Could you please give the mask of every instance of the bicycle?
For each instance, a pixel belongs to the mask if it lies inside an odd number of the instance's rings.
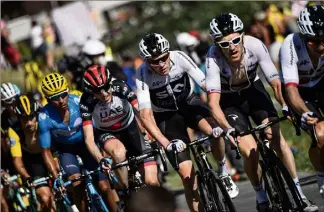
[[[288,118],[285,116],[257,126],[246,132],[240,133],[234,136],[234,141],[238,144],[237,140],[237,136],[245,136],[251,133],[257,143],[257,147],[262,160],[259,161],[262,171],[262,176],[267,194],[272,207],[272,211],[296,211],[303,212],[303,202],[301,197],[294,182],[289,173],[287,169],[281,161],[277,156],[275,152],[269,148],[269,141],[266,139],[262,139],[258,137],[255,133],[263,131],[269,127],[282,121]]]
[[[205,212],[213,212],[217,211],[222,212],[235,212],[236,210],[235,206],[230,197],[223,182],[220,178],[218,174],[213,168],[207,158],[207,153],[203,146],[203,142],[211,138],[210,135],[202,138],[195,140],[187,144],[191,151],[197,167],[196,173],[198,185],[198,189],[203,205]],[[174,143],[172,147],[175,160],[175,170],[178,171],[179,167],[177,155],[177,151]]]

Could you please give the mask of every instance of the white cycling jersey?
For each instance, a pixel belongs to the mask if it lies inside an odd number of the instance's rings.
[[[278,73],[271,59],[267,49],[263,43],[258,39],[251,36],[244,36],[244,59],[242,63],[244,73],[246,77],[240,80],[240,83],[236,84],[232,84],[232,71],[228,64],[226,57],[222,53],[220,48],[214,45],[210,48],[206,60],[206,89],[208,93],[218,92],[227,93],[236,92],[249,87],[250,83],[255,81],[259,79],[257,71],[259,64],[268,82],[279,78]]]
[[[191,59],[191,58],[181,51],[170,51],[170,72],[164,76],[159,75],[152,71],[150,65],[144,62],[139,68],[136,74],[137,97],[138,99],[139,109],[150,108],[155,112],[172,111],[178,111],[178,105],[194,92],[194,80],[201,87],[205,82],[205,76],[203,73]]]
[[[290,85],[305,87],[313,87],[323,78],[324,74],[324,57],[320,57],[318,60],[317,66],[313,67],[312,61],[309,56],[307,50],[307,44],[303,41],[298,33],[292,33],[286,37],[281,47],[280,52],[280,60],[281,66],[280,75],[281,79],[285,86]]]

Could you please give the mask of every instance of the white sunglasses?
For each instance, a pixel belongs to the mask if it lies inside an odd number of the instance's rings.
[[[242,34],[238,36],[229,41],[221,41],[216,43],[222,48],[229,48],[230,46],[230,44],[232,44],[236,46],[242,41],[242,35],[244,34]]]

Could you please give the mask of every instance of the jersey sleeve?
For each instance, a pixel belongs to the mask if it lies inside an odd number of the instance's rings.
[[[217,63],[216,64],[216,59],[214,55],[214,52],[216,47],[212,46],[208,52],[205,64],[206,68],[206,87],[207,93],[213,93],[217,92],[220,93],[221,91],[221,84],[220,73],[220,69]]]
[[[261,40],[258,39],[250,36],[252,45],[250,45],[252,48],[254,54],[256,54],[258,62],[261,68],[261,69],[265,76],[268,82],[270,82],[275,79],[277,79],[279,78],[279,74],[273,62],[272,61],[269,53],[268,50]]]
[[[8,131],[8,135],[10,143],[10,150],[12,157],[22,157],[22,153],[20,139],[16,132],[11,128],[9,128]]]
[[[113,86],[113,91],[118,97],[127,99],[130,104],[134,106],[135,105],[138,103],[136,94],[135,94],[129,86],[122,80],[114,80],[113,83],[112,88]]]
[[[51,128],[51,123],[50,119],[47,114],[43,111],[41,111],[38,115],[38,134],[41,148],[50,148],[51,146],[51,136],[50,132]]]
[[[82,120],[82,125],[85,126],[91,124],[92,124],[92,111],[93,113],[95,103],[93,98],[87,93],[83,93],[81,97],[80,104],[80,112]]]
[[[147,75],[147,71],[144,67],[145,64],[142,64],[139,68],[136,73],[136,85],[137,97],[139,106],[139,110],[141,110],[145,108],[151,108],[151,104],[149,88],[147,84],[147,78],[146,73]]]
[[[280,72],[284,85],[287,86],[291,85],[296,86],[299,84],[298,67],[297,68],[298,59],[297,55],[293,41],[293,35],[295,34],[290,34],[292,35],[287,36],[282,45],[280,49],[280,55],[279,53],[280,63]]]
[[[185,70],[186,70],[189,75],[200,87],[205,84],[205,76],[204,74],[193,61],[190,57],[183,52],[181,51],[177,51],[178,57],[180,61],[179,62],[180,66]]]

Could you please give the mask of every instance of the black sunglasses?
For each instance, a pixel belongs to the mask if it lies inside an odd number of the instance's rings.
[[[102,90],[107,91],[109,93],[111,93],[110,87],[111,89],[111,85],[112,84],[108,83],[104,85],[103,86],[98,88],[94,88],[92,91],[94,92],[92,93],[101,93]]]
[[[69,91],[65,91],[63,92],[62,92],[58,94],[48,97],[49,100],[52,101],[59,101],[61,97],[63,100],[66,96],[67,98],[68,92]]]
[[[160,61],[165,62],[167,61],[169,57],[169,53],[164,56],[160,58],[155,60],[150,59],[149,58],[148,63],[154,65],[159,65]]]

